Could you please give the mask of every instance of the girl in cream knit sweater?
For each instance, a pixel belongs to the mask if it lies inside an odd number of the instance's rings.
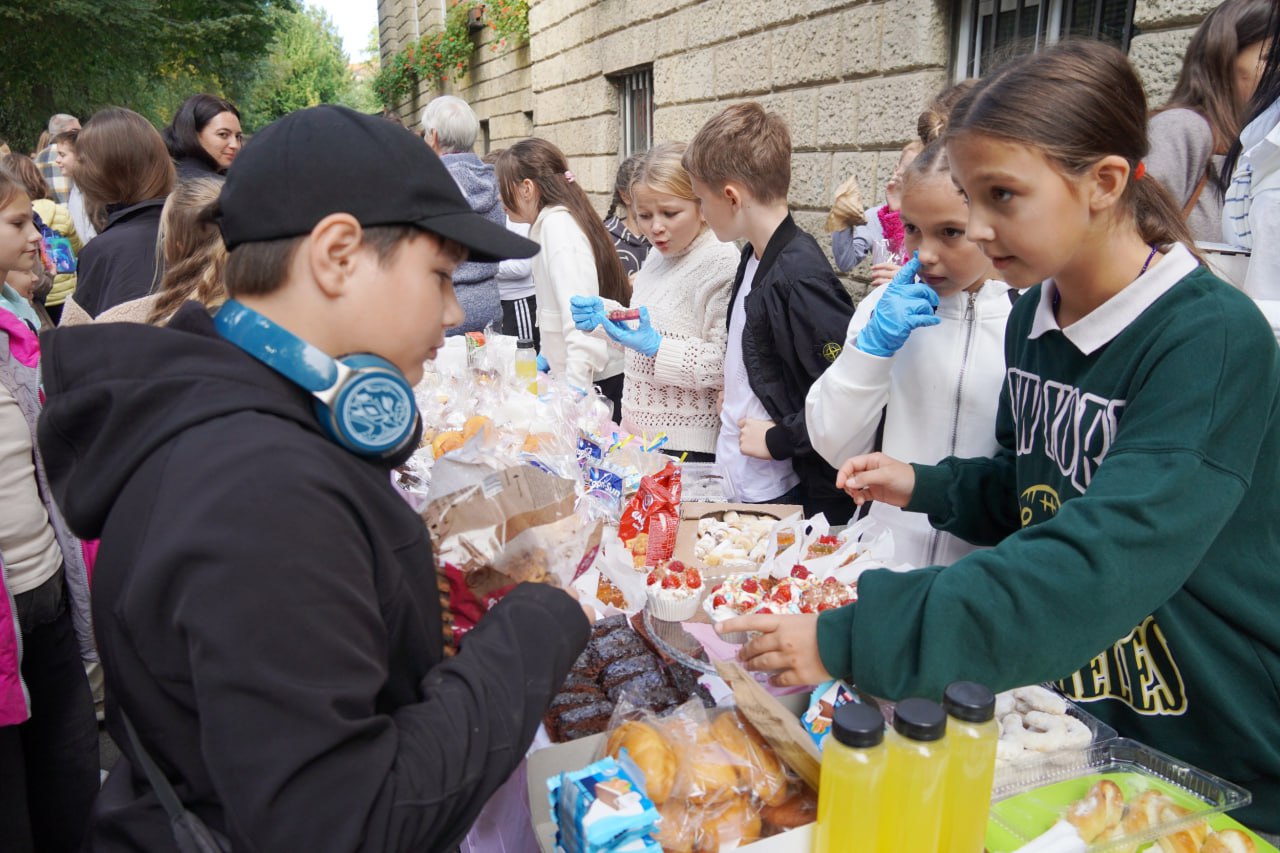
[[[653,247],[633,283],[632,305],[642,306],[638,329],[630,322],[609,320],[602,299],[574,298],[574,323],[585,332],[600,326],[608,336],[627,348],[621,426],[631,433],[652,437],[666,432],[668,450],[685,451],[707,460],[714,453],[720,422],[717,398],[723,386],[723,366],[727,337],[725,313],[740,254],[732,244],[719,242],[703,221],[688,176],[680,164],[684,144],[666,144],[654,148],[644,158],[631,189],[637,218]]]

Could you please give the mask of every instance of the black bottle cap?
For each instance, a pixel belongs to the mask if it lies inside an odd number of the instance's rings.
[[[919,741],[935,741],[944,737],[946,726],[946,714],[940,705],[930,700],[919,698],[910,698],[898,703],[895,710],[894,727],[899,734],[909,739]]]
[[[863,704],[851,702],[836,708],[833,714],[832,732],[837,741],[846,746],[854,748],[868,748],[880,744],[883,740],[885,723],[884,718],[876,708]]]
[[[530,348],[534,348],[535,344],[533,339],[523,338],[519,338],[517,341],[517,348],[521,349]]]
[[[944,707],[947,713],[960,720],[972,723],[986,723],[994,718],[995,698],[994,693],[988,688],[975,682],[965,681],[956,681],[947,686],[944,693]]]

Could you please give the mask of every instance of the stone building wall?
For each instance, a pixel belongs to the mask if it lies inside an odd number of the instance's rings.
[[[1176,82],[1187,45],[1203,17],[1219,4],[1221,0],[1136,0],[1134,25],[1140,32],[1132,41],[1129,52],[1130,58],[1139,72],[1147,90],[1149,105],[1154,108],[1162,104],[1171,92]]]
[[[706,119],[728,104],[753,98],[786,117],[791,127],[794,149],[790,200],[798,222],[828,246],[822,227],[835,187],[854,174],[866,205],[879,202],[901,146],[915,136],[915,117],[931,96],[953,79],[953,0],[643,0],[530,0],[530,44],[493,52],[490,34],[483,33],[468,77],[443,89],[467,99],[488,124],[489,145],[494,148],[531,134],[548,138],[564,149],[580,182],[603,212],[608,203],[620,150],[618,89],[610,77],[643,66],[653,67],[655,142],[688,141]],[[1162,102],[1176,78],[1185,44],[1213,0],[1138,0],[1134,21],[1140,31],[1129,52],[1151,90],[1152,103]],[[382,55],[384,60],[412,40],[415,0],[379,0]],[[416,0],[420,33],[440,24],[444,0]],[[437,92],[425,85],[399,109],[407,124],[416,128],[421,108]]]

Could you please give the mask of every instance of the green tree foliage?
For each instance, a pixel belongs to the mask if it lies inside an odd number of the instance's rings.
[[[67,112],[86,118],[102,105],[121,104],[140,111],[158,125],[167,124],[178,104],[193,92],[210,91],[240,102],[248,90],[277,27],[275,16],[294,9],[294,0],[2,0],[0,7],[0,136],[9,139],[17,150],[30,149],[52,113]]]
[[[352,74],[338,32],[326,13],[319,8],[309,7],[304,10],[276,11],[277,35],[253,85],[240,105],[246,129],[252,131],[294,110],[325,103],[340,103],[368,112],[376,110],[377,104],[368,88],[361,89]]]

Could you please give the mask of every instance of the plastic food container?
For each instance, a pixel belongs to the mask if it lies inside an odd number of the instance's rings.
[[[1069,763],[1075,761],[1081,749],[1068,749],[1046,753],[1025,752],[1022,758],[1010,761],[998,760],[995,778],[995,789],[999,790],[1003,780],[1013,781],[1018,778],[1015,774],[1031,766],[1060,760]],[[1091,732],[1091,747],[1117,739],[1118,733],[1114,728],[1090,714],[1081,707],[1069,700],[1065,700],[1067,714],[1081,721]],[[1043,685],[1051,689],[1051,685]]]
[[[1057,753],[1040,760],[1005,769],[997,775],[988,825],[987,846],[990,853],[1011,853],[1049,830],[1071,804],[1085,797],[1092,785],[1105,778],[1114,782],[1124,793],[1126,802],[1152,788],[1168,795],[1176,804],[1191,811],[1184,817],[1167,819],[1143,831],[1088,846],[1089,853],[1096,853],[1148,843],[1208,819],[1211,829],[1235,828],[1239,825],[1222,813],[1248,805],[1252,795],[1242,788],[1129,739],[1119,738],[1076,752]]]

